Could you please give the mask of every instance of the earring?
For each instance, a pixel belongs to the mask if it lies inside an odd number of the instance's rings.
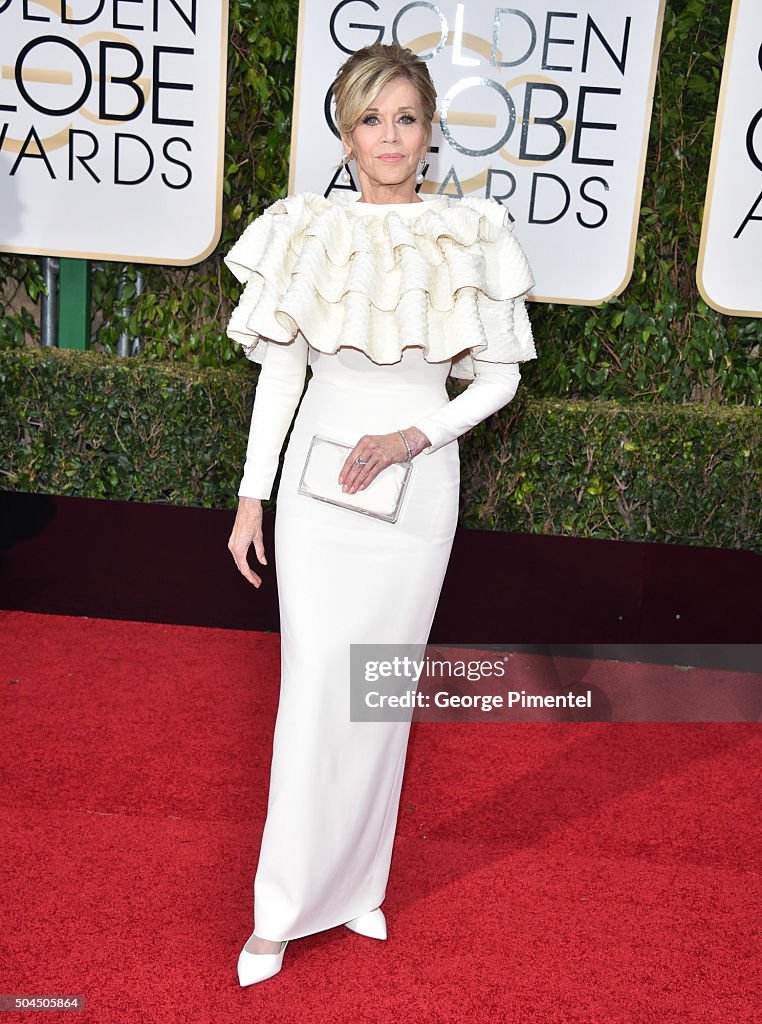
[[[342,158],[341,162],[343,169],[340,178],[341,182],[345,184],[349,184],[351,180],[351,177],[347,167],[347,162],[350,158],[345,154]]]
[[[424,180],[425,158],[426,157],[422,157],[419,163],[419,169],[416,178],[416,182],[420,185]]]

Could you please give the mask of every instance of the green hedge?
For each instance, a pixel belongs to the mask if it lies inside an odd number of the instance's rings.
[[[743,548],[762,551],[759,509],[762,490],[762,410],[711,405],[672,406],[599,400],[582,402],[535,398],[523,387],[514,402],[461,439],[462,483],[461,524],[467,527]],[[2,486],[10,489],[127,500],[154,501],[233,509],[242,468],[257,370],[252,364],[200,369],[166,362],[116,359],[102,354],[32,349],[0,352],[0,385],[3,395],[0,441]],[[451,383],[452,396],[464,385]]]
[[[531,398],[526,390],[523,399],[480,425],[461,440],[463,467],[461,524],[465,526],[523,532],[762,550],[761,508],[762,500],[762,410],[713,404],[675,406],[605,400],[577,401]]]
[[[15,490],[90,497],[224,507],[234,502],[245,451],[246,421],[250,417],[255,377],[246,366],[196,369],[184,365],[152,361],[120,359],[101,353],[34,348],[0,352],[0,389],[2,396],[0,431],[0,486]]]

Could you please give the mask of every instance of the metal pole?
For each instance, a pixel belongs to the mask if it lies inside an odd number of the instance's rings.
[[[41,261],[44,280],[47,294],[41,294],[41,346],[55,347],[58,343],[58,283],[59,261],[54,257],[43,257]]]
[[[144,286],[144,275],[141,270],[137,270],[136,275],[136,297],[138,297],[142,294]],[[141,351],[142,345],[140,337],[136,335],[133,339],[132,355],[137,355]]]
[[[120,273],[118,288],[118,297],[120,301],[119,313],[124,319],[130,316],[130,307],[122,300],[128,281],[128,266],[124,265]],[[128,331],[123,328],[119,335],[116,348],[116,354],[119,356],[128,356],[130,347]]]
[[[117,343],[116,354],[120,356],[131,356],[139,353],[141,349],[141,341],[139,336],[131,337],[126,326],[120,333]],[[125,265],[120,274],[118,293],[120,300],[126,290],[129,280],[129,267]],[[135,297],[140,296],[143,290],[144,276],[142,271],[137,269],[135,283]],[[125,301],[121,305],[120,311],[123,318],[128,320],[133,308]]]

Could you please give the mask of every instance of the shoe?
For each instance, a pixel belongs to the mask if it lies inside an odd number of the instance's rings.
[[[281,970],[285,949],[289,940],[283,940],[279,953],[269,954],[254,954],[247,951],[244,946],[239,956],[237,969],[240,985],[243,987],[269,979]]]
[[[381,908],[377,909],[362,915],[345,923],[346,927],[355,932],[364,936],[381,940],[387,940],[387,933],[385,917]]]

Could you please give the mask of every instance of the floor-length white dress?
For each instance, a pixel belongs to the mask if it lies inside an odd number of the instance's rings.
[[[246,287],[227,330],[261,366],[240,495],[269,498],[283,442],[301,395],[308,364],[312,373],[286,450],[276,506],[275,555],[281,618],[281,691],[274,735],[268,806],[254,886],[255,934],[273,941],[296,938],[338,925],[380,906],[386,893],[410,721],[350,721],[349,705],[350,644],[426,644],[443,582],[457,522],[460,468],[457,437],[512,399],[519,381],[517,363],[535,357],[523,296],[533,282],[504,210],[486,199],[380,205],[359,203],[356,194],[332,200],[308,193],[275,204],[246,230],[225,260]],[[354,445],[363,434],[388,434],[411,425],[420,428],[433,444],[413,460],[412,473],[398,521],[392,524],[298,494],[297,487],[311,439],[316,433]],[[444,384],[448,374],[474,379],[469,387],[450,403]]]

